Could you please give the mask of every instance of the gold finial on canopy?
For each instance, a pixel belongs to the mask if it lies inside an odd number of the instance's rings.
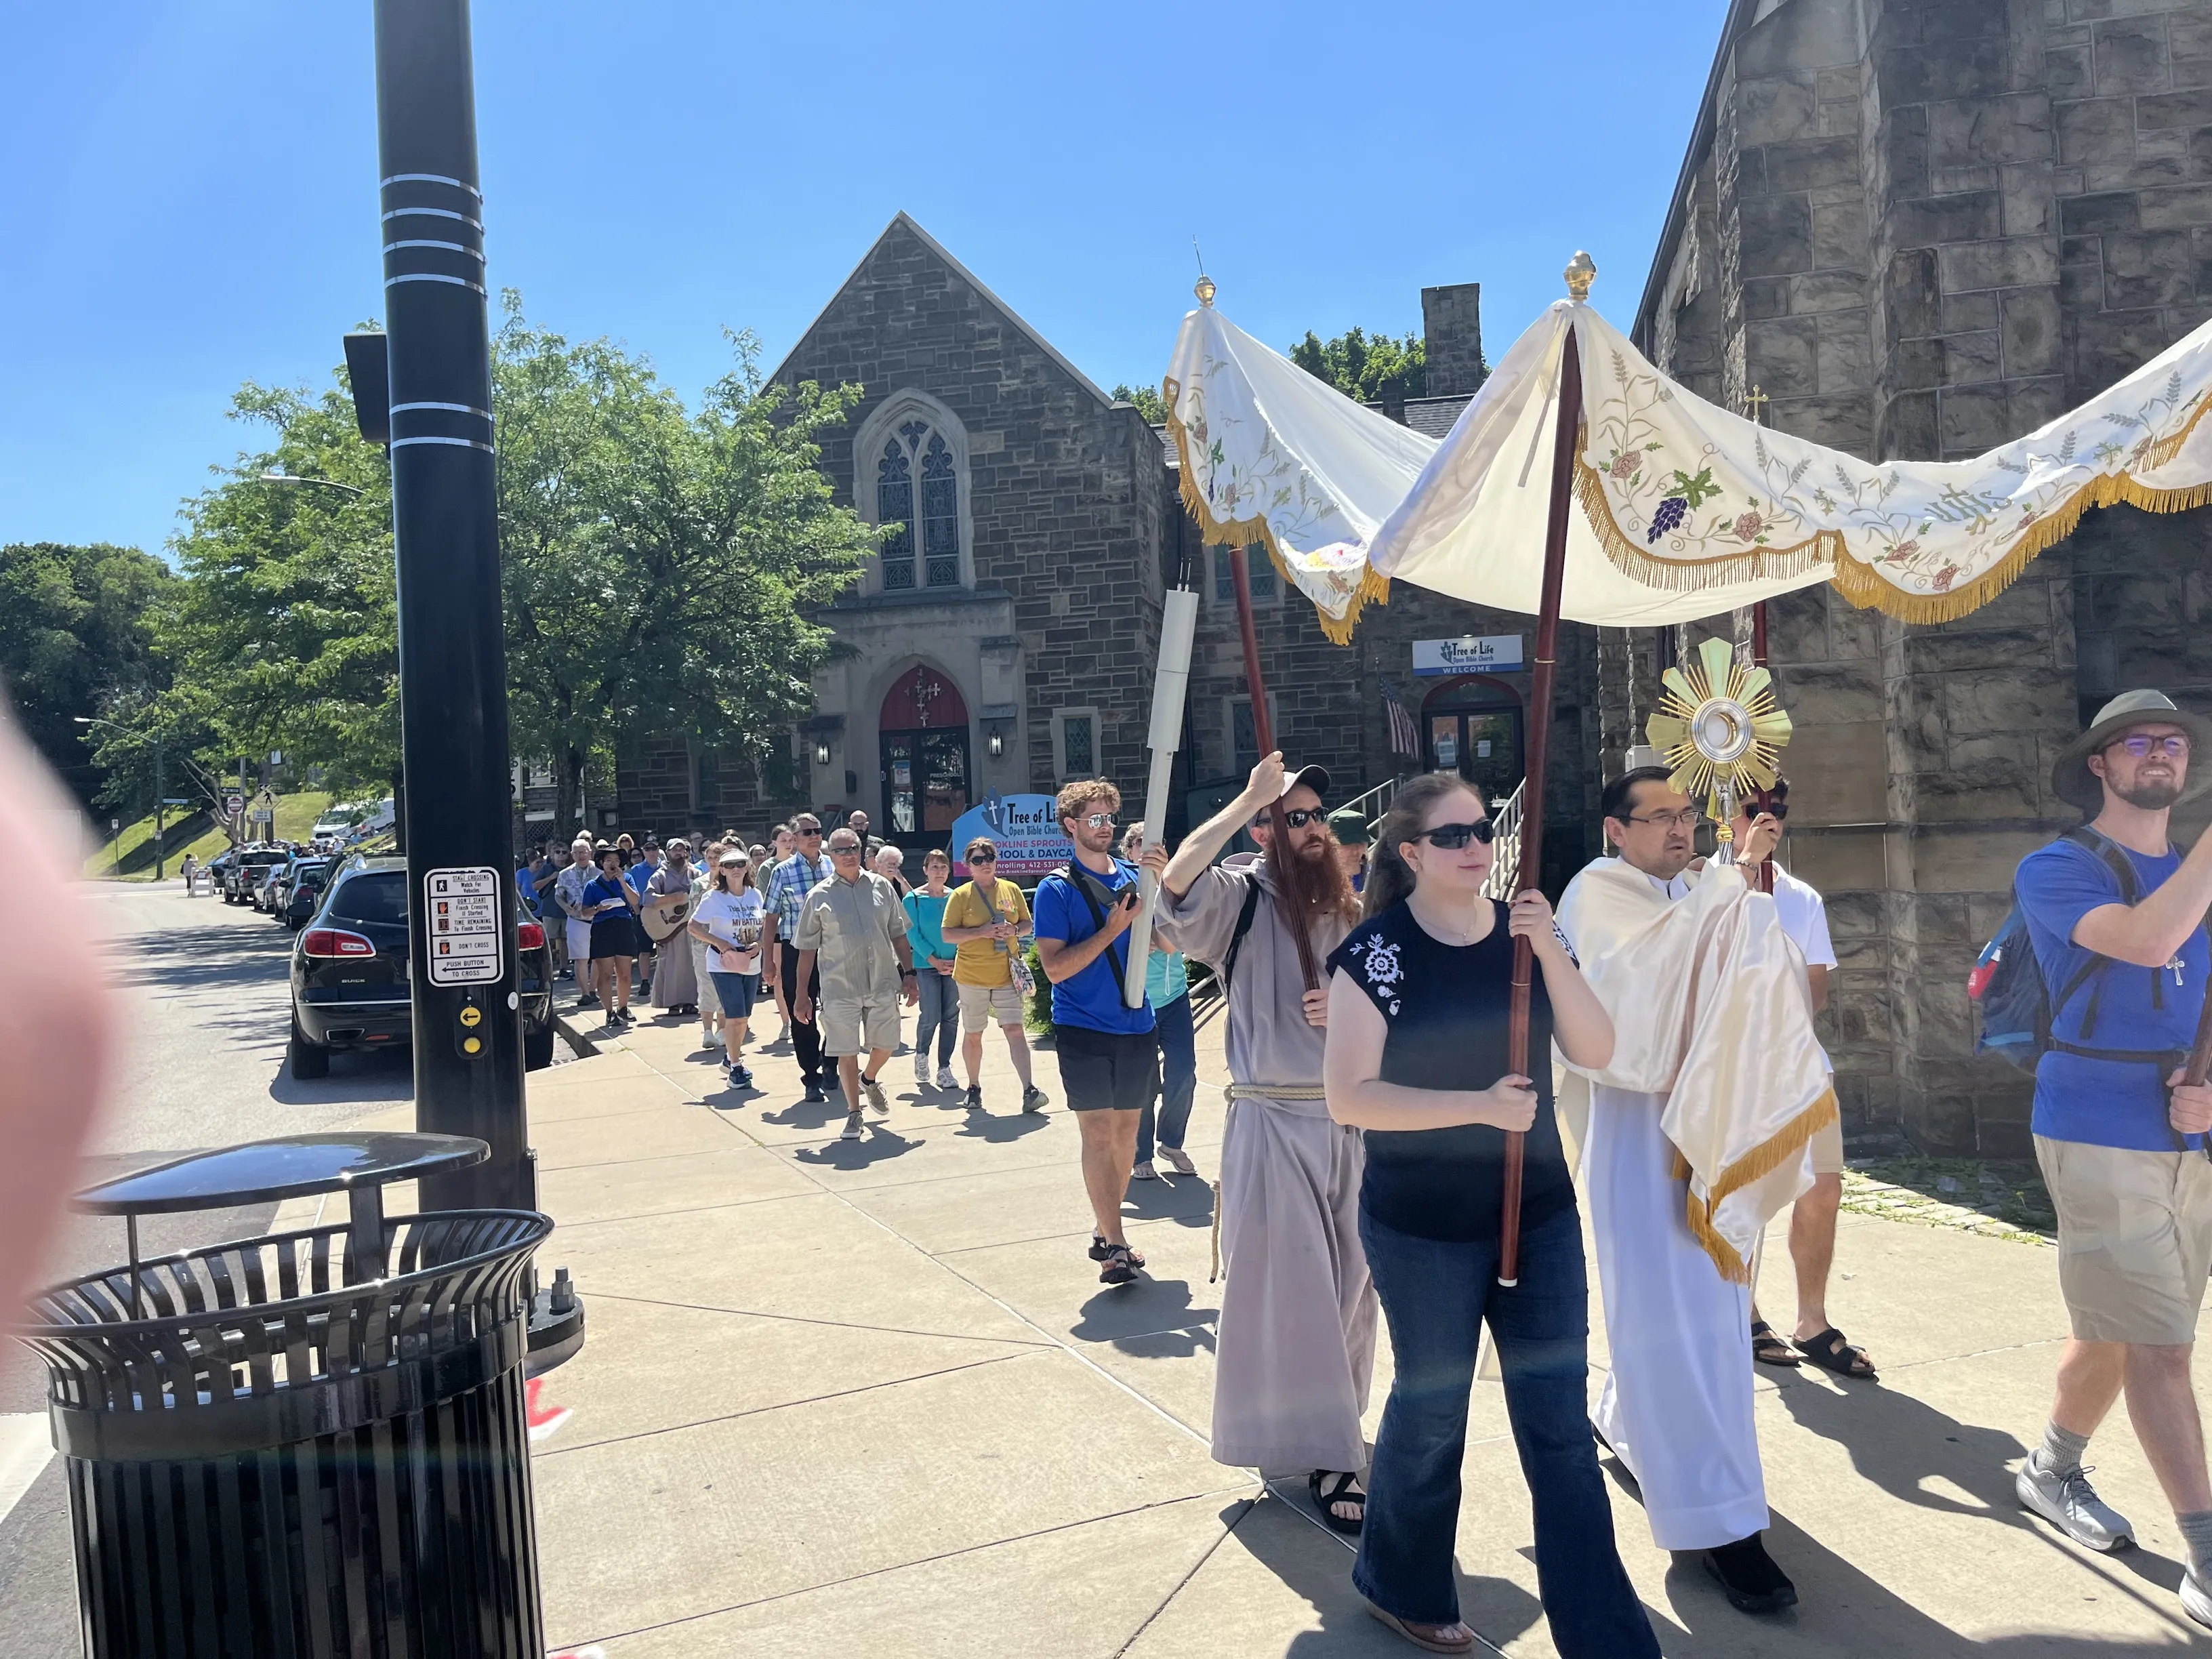
[[[1564,272],[1571,298],[1578,302],[1586,301],[1590,287],[1597,274],[1597,268],[1588,252],[1578,250],[1566,266]]]
[[[1217,287],[1211,277],[1202,273],[1194,286],[1194,293],[1201,306],[1210,307],[1213,303]]]

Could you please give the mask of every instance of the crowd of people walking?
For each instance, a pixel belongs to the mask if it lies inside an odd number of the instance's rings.
[[[1656,1546],[1697,1555],[1736,1608],[1766,1614],[1795,1605],[1798,1591],[1763,1541],[1769,1519],[1753,1403],[1753,1366],[1814,1366],[1872,1385],[1875,1358],[1835,1325],[1826,1302],[1844,1164],[1830,1064],[1812,1029],[1837,963],[1820,893],[1774,862],[1790,809],[1785,781],[1744,801],[1718,860],[1696,856],[1702,814],[1659,767],[1632,768],[1602,791],[1604,854],[1569,883],[1556,914],[1540,891],[1492,896],[1493,826],[1482,792],[1454,774],[1403,781],[1378,826],[1328,807],[1328,773],[1266,757],[1237,796],[1171,849],[1121,818],[1119,789],[1103,778],[1064,787],[1055,805],[1072,855],[1029,895],[1000,873],[993,841],[925,852],[915,872],[855,814],[830,832],[805,812],[763,842],[577,842],[521,872],[525,896],[560,912],[580,1000],[628,1024],[634,968],[657,1009],[697,1014],[738,1088],[754,1002],[774,1000],[810,1103],[828,1104],[833,1073],[847,1140],[890,1113],[882,1079],[911,1008],[914,1080],[982,1111],[985,1042],[997,1026],[1028,1115],[1046,1109],[1027,1026],[1042,989],[1062,1100],[1077,1121],[1091,1260],[1107,1286],[1139,1282],[1147,1261],[1123,1222],[1132,1182],[1197,1171],[1185,1145],[1197,1085],[1190,963],[1203,963],[1222,1006],[1227,1102],[1214,1211],[1223,1285],[1216,1344],[1212,1455],[1231,1467],[1304,1471],[1317,1517],[1359,1541],[1352,1577],[1374,1616],[1426,1651],[1469,1652],[1453,1565],[1469,1401],[1487,1331],[1531,1498],[1540,1595],[1561,1655],[1656,1655],[1659,1648],[1619,1556],[1600,1454],[1632,1474]],[[2057,1214],[2059,1284],[2073,1324],[2048,1425],[2016,1478],[2021,1505],[2089,1550],[2126,1548],[2134,1528],[2095,1492],[2082,1460],[2091,1435],[2122,1395],[2189,1547],[2182,1608],[2212,1626],[2212,1497],[2188,1364],[2212,1256],[2212,1094],[2183,1067],[2211,975],[2212,837],[2184,857],[2166,839],[2168,808],[2210,786],[2187,775],[2212,726],[2153,691],[2118,697],[2056,763],[2052,786],[2090,820],[2020,866],[2016,910],[1984,960],[2037,994],[2035,1144]],[[1719,1048],[1744,1111],[1789,1110],[1728,1194],[1697,1188],[1683,1146],[1729,1115],[1729,1094],[1680,1086]],[[1787,1204],[1796,1319],[1785,1340],[1753,1304],[1756,1233]],[[1588,1397],[1587,1205],[1610,1358],[1595,1403]],[[1363,1434],[1380,1321],[1389,1325],[1395,1374],[1372,1449]],[[1723,1200],[1767,1181],[1750,1237],[1729,1237]],[[1130,929],[1154,889],[1148,960],[1132,973]],[[1507,1268],[1500,1224],[1517,1179],[1517,1259]]]

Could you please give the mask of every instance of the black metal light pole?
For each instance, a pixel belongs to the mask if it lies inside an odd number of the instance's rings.
[[[509,808],[509,739],[496,519],[487,305],[468,6],[464,0],[376,0],[374,16],[392,476],[398,574],[398,645],[410,926],[413,1048],[418,1128],[481,1138],[492,1147],[487,1164],[421,1182],[423,1208],[537,1208],[526,1136]]]

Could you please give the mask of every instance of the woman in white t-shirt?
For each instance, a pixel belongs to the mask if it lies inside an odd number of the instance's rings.
[[[766,906],[754,883],[748,855],[730,847],[718,859],[708,891],[700,901],[687,927],[690,936],[708,946],[708,975],[722,1007],[726,1073],[732,1087],[750,1088],[754,1080],[741,1060],[751,1007],[761,989],[762,940]]]

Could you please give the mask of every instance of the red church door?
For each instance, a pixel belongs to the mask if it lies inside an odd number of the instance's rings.
[[[884,696],[878,720],[883,811],[878,832],[908,850],[939,844],[971,801],[969,715],[963,696],[951,678],[927,665],[919,665],[896,681]]]

